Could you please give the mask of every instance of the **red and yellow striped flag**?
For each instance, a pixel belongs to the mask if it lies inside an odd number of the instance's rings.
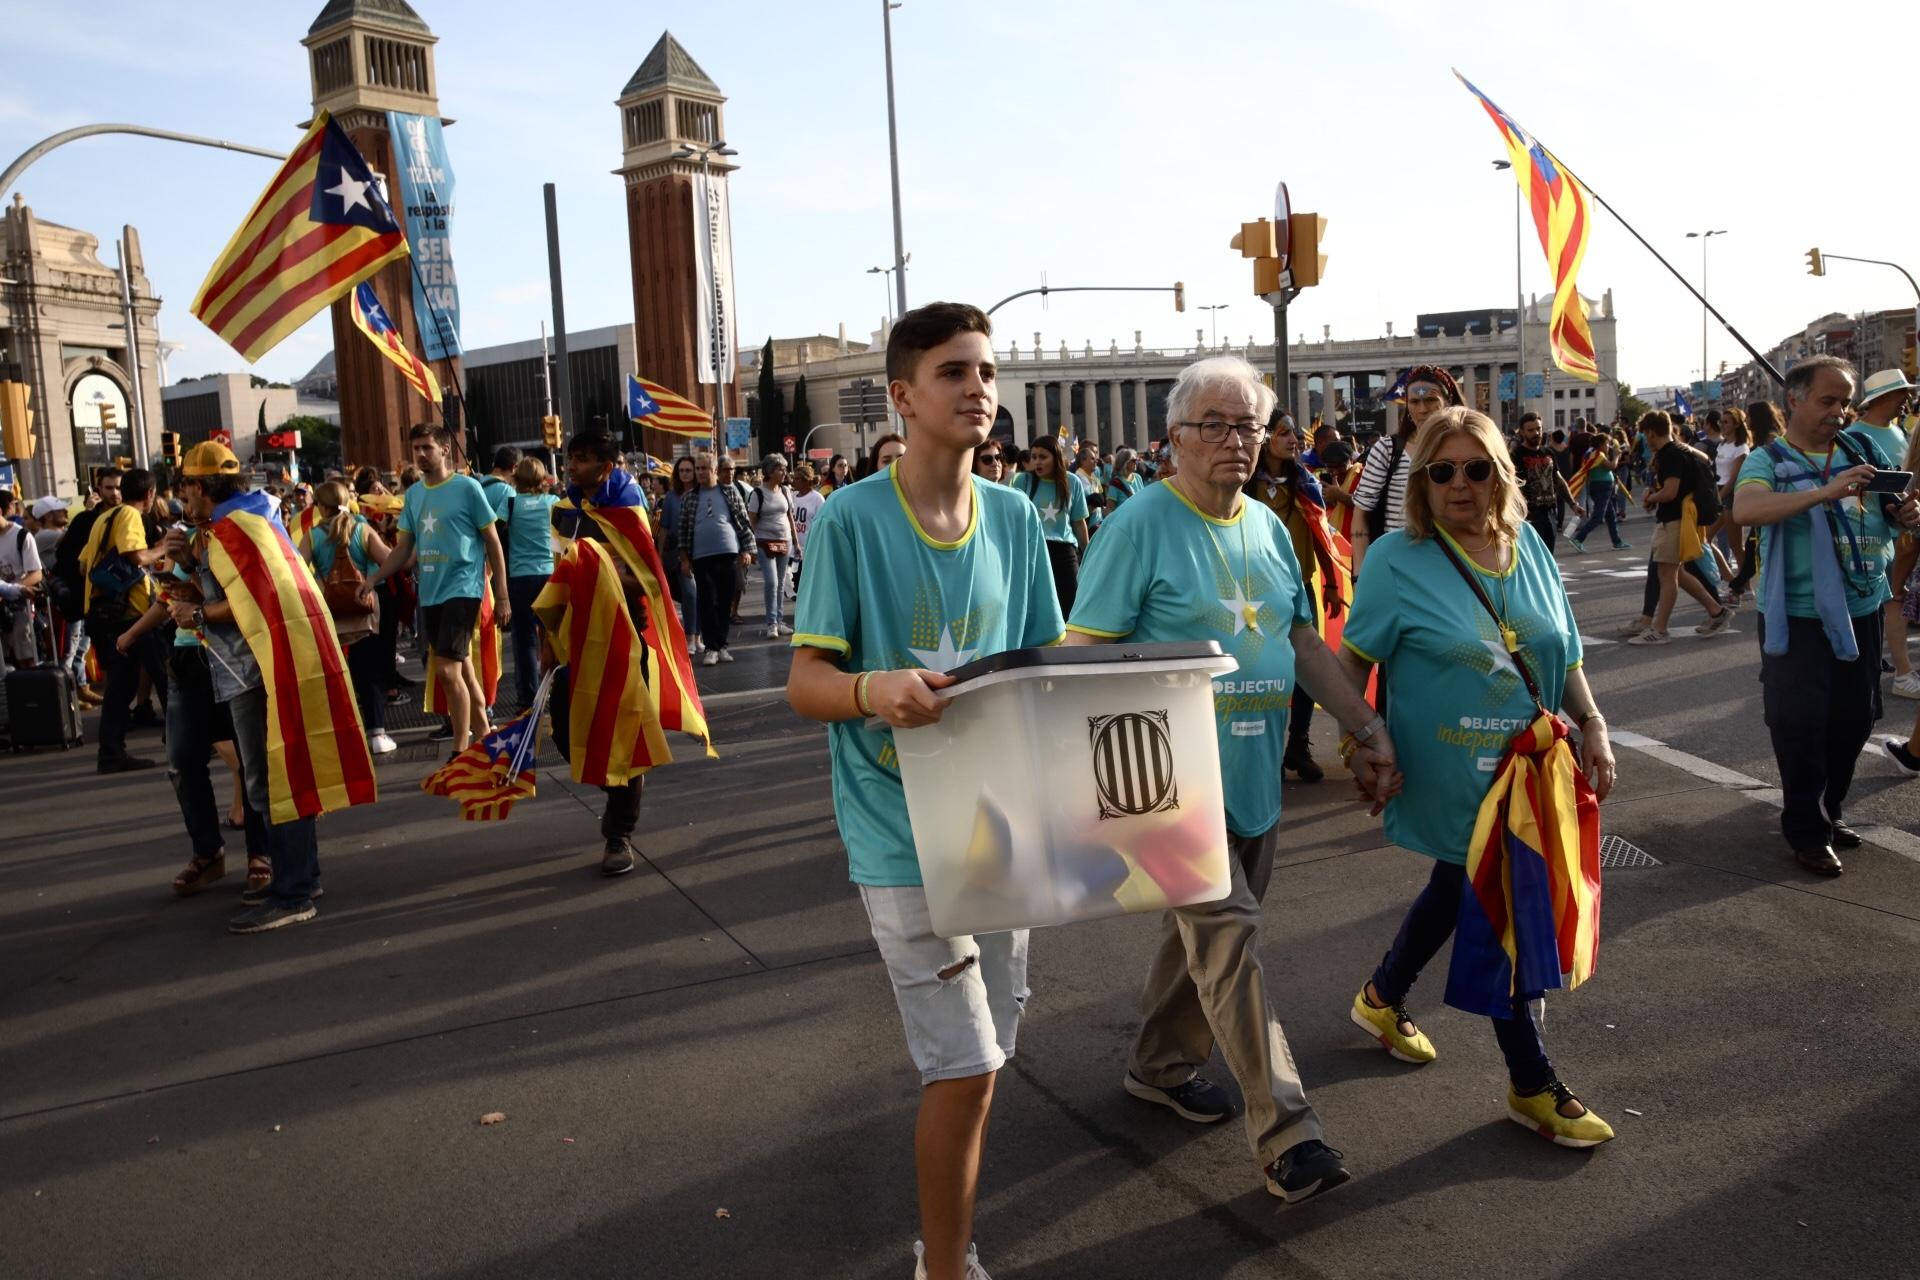
[[[390,315],[379,301],[370,281],[363,281],[354,288],[350,301],[350,317],[353,323],[389,361],[399,368],[411,386],[425,399],[436,406],[442,403],[441,389],[432,368],[411,353]]]
[[[377,799],[372,759],[340,645],[322,592],[279,523],[272,518],[265,494],[246,493],[217,508],[207,544],[208,563],[233,609],[235,621],[261,670],[266,692],[269,820],[277,825]]]
[[[642,682],[640,666],[641,641],[632,624],[613,555],[596,541],[576,539],[556,560],[555,570],[534,606],[560,661],[568,667],[568,758],[573,780],[584,785],[615,786],[672,759],[658,710]]]
[[[629,375],[628,395],[630,421],[675,435],[707,439],[715,435],[714,418],[708,411],[661,385],[635,375]]]
[[[191,306],[191,312],[250,362],[257,361],[290,333],[388,262],[409,252],[404,232],[384,196],[379,180],[336,122],[323,110],[256,202],[209,272]]]
[[[481,602],[474,629],[470,653],[485,699],[485,706],[493,706],[501,677],[503,652],[502,636],[495,624],[495,596],[490,575],[483,573]],[[430,711],[444,716],[450,714],[444,692],[436,677],[436,664],[429,661],[422,704]],[[482,708],[472,708],[470,723],[477,731]]]
[[[1605,452],[1603,448],[1596,447],[1590,451],[1567,482],[1569,490],[1576,500],[1580,499],[1588,482],[1588,478]]]

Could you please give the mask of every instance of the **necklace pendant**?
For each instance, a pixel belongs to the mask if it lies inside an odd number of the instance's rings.
[[[1520,648],[1520,642],[1516,632],[1510,627],[1503,623],[1500,627],[1501,636],[1507,652],[1511,655],[1517,653]]]
[[[1248,627],[1257,629],[1258,623],[1258,611],[1251,605],[1247,605],[1243,607],[1243,616]]]

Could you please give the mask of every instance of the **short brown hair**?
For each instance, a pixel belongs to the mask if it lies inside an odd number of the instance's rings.
[[[906,312],[893,326],[889,334],[886,356],[886,374],[888,381],[912,381],[922,354],[962,333],[975,332],[991,338],[992,330],[990,318],[977,307],[964,303],[935,302]]]
[[[517,491],[521,493],[533,493],[538,491],[546,478],[547,472],[543,464],[537,457],[523,455],[515,465],[513,471],[513,480]]]
[[[1636,429],[1643,432],[1652,431],[1664,435],[1672,435],[1672,420],[1664,410],[1648,410],[1637,422]]]
[[[452,445],[451,434],[445,425],[427,422],[413,424],[408,433],[408,442],[424,439],[432,439],[443,447],[451,449]]]

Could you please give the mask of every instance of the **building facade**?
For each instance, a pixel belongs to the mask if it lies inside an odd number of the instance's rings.
[[[157,325],[160,302],[144,272],[137,231],[124,227],[120,255],[131,300],[134,340],[130,344],[121,272],[99,260],[100,239],[91,233],[40,220],[18,195],[0,217],[0,358],[6,375],[28,384],[34,417],[35,454],[31,459],[11,460],[15,483],[26,496],[74,497],[82,492],[94,467],[127,463],[145,465],[157,447],[161,418]]]

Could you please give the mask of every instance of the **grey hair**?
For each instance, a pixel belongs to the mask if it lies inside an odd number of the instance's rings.
[[[773,468],[789,469],[788,461],[783,454],[777,452],[766,455],[761,461],[760,466],[763,473]]]
[[[1129,447],[1121,447],[1115,451],[1112,467],[1116,475],[1128,462],[1137,460],[1138,456],[1137,452]]]
[[[1800,396],[1809,391],[1820,369],[1833,369],[1839,372],[1857,387],[1859,382],[1857,371],[1851,363],[1838,356],[1822,354],[1807,357],[1795,363],[1785,376],[1784,389],[1787,396]]]
[[[1188,421],[1196,405],[1208,393],[1229,389],[1246,392],[1252,399],[1255,419],[1263,424],[1268,421],[1276,401],[1275,393],[1266,386],[1257,370],[1243,358],[1223,355],[1200,360],[1184,367],[1167,396],[1167,421],[1169,426]]]

